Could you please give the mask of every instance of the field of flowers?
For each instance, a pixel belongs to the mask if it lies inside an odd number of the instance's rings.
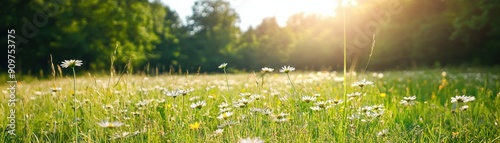
[[[129,75],[99,76],[88,74],[77,76],[75,80],[70,69],[64,69],[64,76],[40,81],[19,82],[16,89],[15,120],[15,137],[9,134],[10,113],[8,85],[2,85],[2,98],[0,106],[1,142],[174,142],[365,142],[500,142],[500,79],[497,70],[472,69],[460,70],[433,70],[356,73],[350,72],[345,76],[340,72],[325,71],[319,72],[294,71],[293,67],[283,67],[280,71],[269,68],[254,73],[234,74],[177,74],[154,76]],[[348,86],[344,92],[344,84]]]

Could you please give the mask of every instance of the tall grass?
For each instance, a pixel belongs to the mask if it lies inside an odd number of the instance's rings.
[[[287,96],[290,87],[283,83],[289,81],[285,74],[267,73],[266,84],[261,93],[262,98],[252,100],[245,107],[241,108],[230,105],[233,115],[224,120],[217,119],[220,110],[218,106],[225,101],[221,95],[225,95],[226,82],[225,75],[199,75],[185,83],[185,76],[179,75],[152,77],[136,76],[132,75],[124,77],[109,94],[104,94],[108,89],[108,76],[95,77],[85,76],[76,78],[78,85],[75,91],[79,96],[78,106],[84,116],[79,117],[79,131],[81,142],[237,142],[240,138],[258,137],[267,142],[497,142],[499,131],[500,87],[496,70],[448,70],[446,77],[441,76],[441,70],[385,72],[382,78],[373,76],[369,73],[354,77],[358,79],[366,78],[375,84],[365,86],[362,92],[367,95],[350,100],[334,93],[343,93],[344,87],[343,80],[332,84],[331,79],[344,76],[333,72],[290,72],[291,78],[302,95]],[[3,132],[0,142],[71,142],[74,138],[71,113],[73,113],[71,97],[72,79],[63,78],[50,81],[34,81],[18,87],[19,104],[15,108],[18,112],[16,128],[18,136],[12,137]],[[227,77],[232,80],[232,91],[238,93],[259,94],[260,86],[254,86],[254,80],[248,80],[247,74],[228,74]],[[468,104],[470,108],[465,111],[452,112],[451,97],[457,95],[468,95],[475,96],[476,100]],[[382,105],[385,111],[381,116],[367,121],[366,115],[360,114],[360,110],[365,106]],[[165,90],[174,90],[179,89],[195,89],[180,98],[185,98],[185,104],[180,100],[164,95]],[[124,122],[124,126],[113,128],[102,128],[96,124],[104,120]],[[332,107],[316,111],[310,109],[320,102],[342,100],[340,104],[326,103]],[[405,106],[399,103],[403,98],[414,95],[417,97],[415,106]],[[207,105],[199,109],[190,109],[190,104],[199,100],[205,100]],[[302,96],[312,96],[319,94],[316,101],[306,102],[302,100]],[[63,87],[61,91],[53,92],[49,90],[53,82]],[[275,121],[280,113],[288,114],[283,122]],[[360,87],[351,87],[347,93],[362,91]],[[2,102],[2,113],[7,113],[7,102]],[[199,122],[199,128],[190,130],[189,125]],[[245,98],[236,94],[231,96],[235,100]],[[376,135],[387,128],[388,132],[382,136]],[[346,130],[339,130],[339,125],[348,125]],[[224,129],[222,134],[214,134],[218,128]],[[0,118],[0,123],[6,124],[6,118]],[[1,85],[4,90],[8,85]]]

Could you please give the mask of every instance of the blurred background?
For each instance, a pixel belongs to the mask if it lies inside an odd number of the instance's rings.
[[[18,74],[47,75],[51,74],[51,59],[56,66],[64,59],[82,59],[84,64],[81,71],[98,72],[107,72],[113,67],[118,70],[123,69],[127,64],[137,72],[165,72],[183,70],[207,72],[221,71],[216,66],[227,61],[230,71],[254,71],[266,66],[278,68],[284,65],[290,65],[302,70],[340,70],[343,66],[344,23],[345,24],[348,59],[348,65],[355,69],[363,69],[367,63],[375,39],[369,70],[413,69],[468,66],[483,67],[498,66],[500,62],[500,0],[359,0],[355,1],[339,0],[196,0],[177,1],[171,0],[27,0],[3,0],[0,5],[0,28],[2,41],[7,41],[8,30],[15,29],[16,45],[16,70]],[[7,63],[5,59],[1,67],[3,71],[7,71]],[[8,55],[5,47],[2,53]]]

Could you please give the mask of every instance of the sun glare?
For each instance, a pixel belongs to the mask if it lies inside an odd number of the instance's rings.
[[[357,6],[358,5],[357,1],[353,0],[342,0],[341,5],[344,7],[353,6]]]
[[[273,1],[276,8],[278,8],[274,10],[279,13],[283,13],[283,15],[292,15],[296,13],[315,14],[320,14],[326,16],[335,16],[335,10],[338,5],[338,1],[326,0],[275,0],[277,1]]]
[[[248,14],[253,17],[260,16],[270,17],[272,16],[276,17],[278,24],[284,26],[288,18],[295,14],[299,13],[310,14],[317,14],[328,17],[335,17],[336,15],[335,11],[343,2],[350,6],[355,6],[359,4],[353,0],[253,0],[252,4],[247,1],[240,1],[240,3],[236,3],[236,8],[245,8],[251,7],[253,10],[251,14]],[[242,15],[248,15],[246,13],[242,13]],[[256,3],[259,5],[252,5]]]
[[[326,16],[335,16],[335,10],[338,4],[336,1],[320,0],[299,0],[293,4],[297,6],[295,7],[298,7],[297,12],[303,12],[307,14],[320,14]],[[293,11],[295,9],[290,9],[292,10],[291,13],[297,13]]]

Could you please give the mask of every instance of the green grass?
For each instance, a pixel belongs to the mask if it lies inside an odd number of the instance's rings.
[[[290,77],[295,87],[295,93],[285,73],[267,73],[262,86],[255,83],[262,83],[261,77],[252,73],[246,74],[228,74],[229,90],[228,93],[224,75],[189,75],[148,77],[142,76],[124,75],[119,82],[117,77],[112,78],[108,85],[108,77],[80,76],[76,78],[77,114],[79,118],[77,126],[74,119],[73,86],[72,76],[67,72],[67,77],[50,80],[23,82],[17,86],[16,119],[16,136],[9,136],[7,132],[8,116],[11,108],[8,104],[8,94],[3,93],[0,111],[1,136],[0,142],[71,142],[75,140],[75,125],[80,133],[79,142],[236,142],[245,137],[257,137],[267,142],[447,142],[500,142],[500,113],[500,87],[498,73],[493,70],[449,70],[446,77],[441,77],[441,70],[406,71],[384,72],[382,78],[374,77],[371,72],[364,75],[348,76],[347,81],[348,85],[365,78],[374,83],[363,88],[348,86],[347,93],[362,92],[365,96],[346,101],[343,95],[343,81],[335,81],[335,77],[342,77],[342,73],[326,72],[290,72]],[[470,107],[467,111],[451,110],[454,106],[450,98],[457,95],[468,95],[476,98],[473,102],[465,103]],[[366,122],[367,117],[357,112],[364,106],[383,105],[383,114]],[[234,107],[232,103],[242,98],[239,93],[260,94],[263,98],[251,102],[242,108]],[[227,98],[233,115],[224,120],[218,119],[221,104],[229,92],[232,98]],[[314,111],[310,109],[317,101],[339,100],[345,101],[337,106],[330,103],[331,107],[325,110]],[[166,95],[162,91],[172,91],[178,89],[193,89],[189,94],[174,98]],[[122,122],[126,125],[114,128],[101,128],[97,123],[105,120]],[[413,95],[417,97],[415,106],[404,106],[399,103],[402,99]],[[194,96],[206,102],[206,106],[196,109],[190,108]],[[312,96],[319,93],[316,101],[307,103],[302,101],[302,96]],[[124,138],[110,139],[113,135],[126,132],[131,133]],[[257,108],[272,111],[271,115],[250,111]],[[280,113],[290,114],[280,122],[274,121]],[[199,129],[190,129],[190,124],[200,123]],[[50,87],[61,87],[62,91],[52,92]],[[224,129],[222,135],[214,135],[218,128]],[[389,130],[385,136],[376,136],[385,129]],[[220,127],[224,122],[234,122],[230,126]],[[347,119],[346,115],[350,117],[359,115],[359,118]],[[148,103],[142,106],[137,104],[141,101]],[[1,85],[4,92],[8,85]]]

